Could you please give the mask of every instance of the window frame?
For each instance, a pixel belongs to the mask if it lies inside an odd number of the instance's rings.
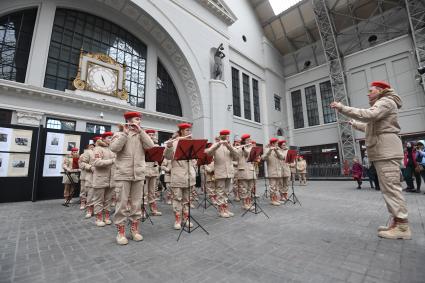
[[[326,124],[333,123],[337,121],[337,115],[335,110],[331,108],[330,107],[330,103],[335,100],[334,99],[333,91],[332,86],[330,80],[329,80],[319,83],[320,99],[321,97],[322,105],[323,120],[324,124]],[[325,88],[326,85],[326,90]],[[331,119],[328,118],[330,117]]]
[[[291,91],[291,100],[293,121],[294,129],[298,129],[303,128],[305,127],[304,122],[303,108],[302,97],[301,89],[296,89],[298,90]],[[297,99],[293,98],[297,97]]]
[[[274,94],[274,106],[275,110],[281,112],[281,100],[282,100],[281,96],[280,96],[276,94]],[[278,103],[277,105],[277,101],[278,99]],[[275,106],[279,105],[278,106],[278,107]]]
[[[73,120],[61,119],[62,118],[48,117],[47,116],[45,126],[46,124],[46,129],[64,130],[65,131],[76,131],[76,125],[77,121]],[[61,125],[61,128],[57,128],[49,127],[49,121],[52,120],[59,121]],[[73,123],[73,129],[66,129],[62,128],[63,122],[66,122]]]
[[[111,131],[111,125],[101,124],[99,124],[88,122],[86,124],[86,131],[84,132],[95,134],[103,134],[105,132]],[[105,127],[105,131],[101,132],[99,129],[99,132],[95,131],[93,132],[89,132],[87,128],[88,126],[89,125],[95,126],[95,128],[100,127]]]
[[[304,88],[304,92],[306,104],[308,126],[315,126],[320,125],[320,121],[319,114],[317,98],[316,85],[312,85]]]

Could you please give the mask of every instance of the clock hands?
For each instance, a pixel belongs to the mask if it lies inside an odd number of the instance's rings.
[[[106,84],[104,79],[103,75],[101,75],[101,79],[102,79],[104,86]]]

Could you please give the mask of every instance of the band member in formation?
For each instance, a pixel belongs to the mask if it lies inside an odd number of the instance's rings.
[[[288,200],[289,180],[290,176],[291,178],[291,170],[289,162],[288,164],[286,159],[287,157],[288,149],[285,140],[279,140],[278,145],[281,150],[284,157],[284,158],[281,162],[282,174],[282,178],[281,178],[279,183],[280,201],[286,201]]]
[[[238,178],[238,156],[235,156],[233,160],[234,177],[233,180],[233,187],[234,201],[239,202],[240,200],[240,188]],[[234,142],[233,146],[236,148],[240,146],[240,140],[234,140]]]
[[[170,185],[173,192],[173,210],[175,214],[175,218],[174,229],[181,229],[182,214],[183,216],[183,223],[192,227],[194,226],[189,220],[189,190],[193,190],[196,182],[196,171],[195,173],[196,160],[190,161],[189,163],[185,160],[175,160],[174,155],[177,148],[178,141],[182,139],[191,139],[191,129],[192,125],[187,123],[182,123],[178,125],[178,131],[175,136],[177,137],[166,142],[166,147],[164,155],[167,159],[171,160],[171,181]],[[187,175],[189,171],[189,177]]]
[[[235,158],[238,156],[238,152],[231,144],[229,141],[230,130],[222,130],[220,132],[219,141],[214,143],[213,145],[205,150],[207,154],[214,157],[214,169],[215,189],[217,198],[217,202],[219,214],[220,217],[227,218],[235,215],[229,210],[228,202],[230,193],[232,186],[232,178],[234,177],[233,160]]]
[[[398,121],[398,111],[402,106],[402,102],[400,97],[395,92],[387,82],[379,81],[373,81],[369,89],[368,96],[370,108],[366,109],[362,109],[346,106],[339,102],[332,102],[330,107],[335,109],[342,114],[355,120],[348,122],[356,129],[365,132],[366,146],[369,159],[376,169],[381,190],[388,210],[391,216],[391,220],[389,226],[382,226],[378,228],[378,237],[394,239],[411,239],[411,233],[408,222],[408,212],[406,202],[403,196],[400,180],[400,163],[404,156],[403,151],[402,143],[399,137],[400,129]]]
[[[241,137],[241,147],[237,148],[238,156],[238,179],[240,186],[240,196],[242,201],[241,204],[242,208],[247,210],[251,208],[252,201],[251,194],[252,196],[251,190],[254,186],[254,183],[257,177],[254,166],[253,162],[247,162],[252,146],[250,139],[250,134],[243,134]]]
[[[145,149],[153,148],[154,144],[152,140],[141,127],[141,113],[137,112],[126,112],[124,115],[126,123],[120,127],[120,131],[113,136],[110,146],[110,148],[116,155],[115,163],[116,167],[115,178],[115,186],[118,187],[120,192],[117,201],[114,217],[114,222],[118,229],[116,240],[119,245],[124,245],[128,243],[126,236],[125,227],[128,218],[131,222],[131,236],[134,241],[141,241],[143,238],[139,231],[139,221],[141,217],[141,206],[143,185],[145,176]],[[126,209],[129,198],[131,199],[130,204],[130,210],[128,213]]]
[[[165,197],[166,201],[167,204],[171,205],[173,197],[172,196],[172,191],[170,187],[171,177],[171,161],[165,158],[164,158],[161,165],[161,170],[163,170],[164,174],[164,180],[166,193]]]
[[[111,186],[113,181],[113,165],[115,162],[115,155],[109,148],[110,143],[113,133],[111,132],[105,132],[102,136],[102,138],[97,140],[94,150],[93,173],[92,185],[93,189],[93,197],[94,213],[96,217],[95,224],[99,227],[112,224],[110,218],[110,214],[112,199],[112,195],[115,189]]]
[[[269,182],[271,203],[272,205],[277,206],[281,205],[280,201],[279,190],[279,182],[282,177],[282,168],[281,164],[284,158],[284,157],[279,147],[277,146],[278,140],[277,138],[271,138],[269,141],[269,145],[266,146],[262,157],[261,158],[266,161],[267,165],[268,178]]]
[[[297,171],[300,183],[300,185],[304,185],[304,187],[307,183],[306,177],[307,171],[307,165],[306,160],[304,160],[303,156],[298,156],[297,158],[296,167],[296,171]]]
[[[297,171],[296,166],[296,160],[295,160],[289,164],[290,168],[291,176],[291,182],[295,183],[296,179],[296,175]]]
[[[86,213],[85,218],[87,219],[91,218],[94,214],[94,210],[93,195],[94,194],[93,187],[93,173],[94,169],[93,167],[93,163],[95,159],[94,151],[95,145],[97,140],[101,139],[101,137],[95,137],[91,140],[93,140],[93,149],[88,151],[81,156],[79,163],[81,171],[82,170],[86,171],[86,175],[85,184],[87,188],[87,194]]]
[[[84,150],[83,154],[80,155],[79,159],[80,179],[80,210],[84,210],[86,207],[88,196],[88,188],[89,188],[86,184],[86,178],[87,172],[82,165],[81,160],[83,160],[88,153],[89,155],[89,151],[93,151],[94,145],[95,144],[91,143],[87,145],[85,150]],[[91,193],[90,196],[91,198]]]
[[[146,171],[145,175],[144,196],[144,210],[146,210],[147,205],[149,204],[150,211],[152,216],[161,216],[162,212],[158,211],[156,200],[156,195],[155,195],[158,182],[159,174],[159,166],[158,162],[146,162]],[[156,135],[156,131],[152,129],[149,129],[145,131],[152,140],[157,147],[158,145]],[[146,212],[142,210],[143,216]]]
[[[68,205],[67,204],[72,198],[73,191],[74,191],[72,182],[76,184],[79,182],[79,178],[77,174],[75,173],[79,171],[78,161],[79,159],[79,149],[77,148],[72,148],[71,150],[71,154],[65,157],[63,161],[62,167],[65,173],[66,172],[70,174],[65,174],[63,175],[63,179],[62,183],[64,184],[64,197],[65,201],[64,205]]]
[[[212,205],[217,205],[216,182],[215,184],[214,170],[215,166],[214,159],[212,162],[208,164],[202,165],[205,178],[205,185],[207,196],[211,201]]]

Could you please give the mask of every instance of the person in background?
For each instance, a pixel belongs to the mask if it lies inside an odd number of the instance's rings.
[[[304,187],[307,183],[306,174],[307,176],[307,165],[306,160],[302,157],[304,156],[298,156],[298,158],[296,164],[296,169],[299,176],[300,185],[304,185]]]
[[[415,172],[421,176],[424,182],[425,182],[425,153],[424,149],[425,141],[423,140],[419,140],[416,144],[416,155],[417,167],[415,168]]]
[[[407,142],[406,144],[406,148],[404,152],[404,156],[403,163],[404,167],[403,174],[407,187],[405,190],[407,192],[420,192],[420,188],[421,184],[420,176],[417,172],[416,174],[415,168],[419,165],[418,164],[416,160],[416,151],[411,142]],[[417,186],[416,190],[413,181],[413,176],[415,176]]]
[[[73,186],[79,182],[79,177],[76,172],[80,171],[78,163],[79,159],[79,149],[74,147],[71,151],[70,155],[66,156],[63,160],[62,169],[63,167],[64,172],[68,172],[68,175],[63,173],[63,178],[62,182],[64,185],[64,197],[65,201],[63,205],[67,206],[72,199],[74,190]]]
[[[361,189],[362,181],[363,168],[361,164],[360,164],[358,159],[356,158],[353,159],[352,171],[351,169],[353,178],[357,183],[358,185],[357,189]]]
[[[362,161],[363,171],[364,169],[365,174],[368,178],[370,183],[371,188],[373,189],[375,188],[373,182],[374,184],[374,177],[371,171],[368,156],[366,151],[364,154],[364,157]]]

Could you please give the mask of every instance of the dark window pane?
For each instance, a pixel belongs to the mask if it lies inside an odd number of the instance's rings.
[[[251,112],[250,95],[249,76],[243,73],[242,75],[243,77],[243,91],[244,109],[244,117],[247,119],[251,120]]]
[[[309,126],[319,125],[319,117],[317,101],[316,93],[316,89],[314,85],[309,87],[305,88],[306,106],[307,110],[308,122]]]
[[[75,131],[75,127],[76,123],[75,121],[64,120],[53,118],[47,118],[46,124],[46,128],[53,129],[64,130],[71,131]]]
[[[293,111],[293,115],[294,127],[295,129],[304,127],[304,122],[302,104],[301,92],[300,90],[296,90],[291,93],[292,107]]]
[[[327,123],[337,122],[336,121],[336,114],[334,109],[330,108],[330,106],[329,106],[334,99],[333,100],[333,95],[330,81],[325,81],[327,82],[320,83],[320,90],[322,102],[323,116],[325,125]]]
[[[258,81],[254,79],[252,79],[253,87],[253,95],[254,113],[254,121],[256,122],[260,122],[260,111],[259,96]]]
[[[146,45],[128,32],[116,25],[104,19],[83,12],[66,9],[57,9],[51,39],[44,86],[49,88],[53,88],[59,90],[64,90],[71,87],[73,78],[76,76],[79,63],[80,51],[81,47],[86,52],[92,53],[97,52],[108,54],[122,64],[127,63],[127,78],[132,80],[126,83],[130,95],[129,100],[129,104],[141,107],[145,107],[145,94],[144,90],[145,80],[145,64],[147,49]],[[20,73],[14,68],[7,68],[7,71],[15,76]],[[9,61],[13,63],[13,54],[5,53],[8,57],[12,57]],[[120,33],[120,37],[116,36]]]
[[[281,97],[280,97],[276,95],[275,94],[274,99],[275,110],[280,111],[281,111]]]
[[[102,134],[105,132],[111,131],[111,126],[109,125],[101,125],[97,124],[87,123],[86,126],[86,132],[91,133],[98,134]]]
[[[233,114],[240,117],[241,115],[240,95],[240,87],[239,72],[240,71],[235,68],[232,67],[232,86],[233,106]]]
[[[26,72],[34,27],[37,13],[37,9],[28,9],[0,17],[0,79],[13,80],[11,81],[24,82],[25,80]]]
[[[173,82],[171,78],[162,63],[158,60],[157,76],[156,97],[156,111],[166,113],[178,116],[182,116],[182,111],[180,102],[178,94]],[[144,92],[144,88],[138,91]]]

